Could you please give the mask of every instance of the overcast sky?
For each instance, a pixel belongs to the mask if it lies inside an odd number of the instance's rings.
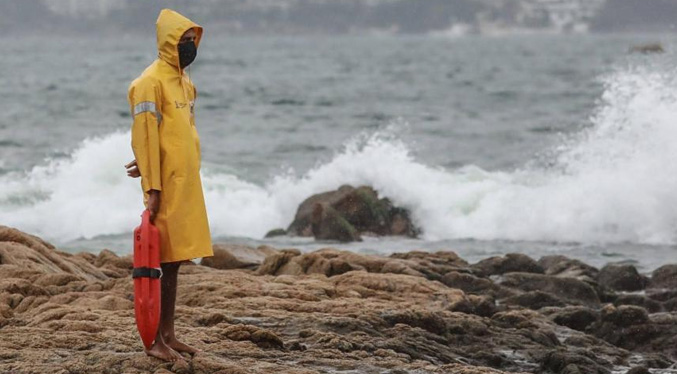
[[[181,11],[207,26],[236,33],[321,33],[334,34],[368,32],[376,30],[395,33],[425,33],[452,30],[483,34],[488,29],[501,28],[507,30],[529,29],[568,32],[576,31],[607,32],[623,31],[628,32],[674,32],[677,18],[677,0],[560,0],[567,8],[546,6],[553,1],[537,0],[246,0],[174,0],[152,1],[126,0],[1,0],[0,5],[0,32],[37,33],[84,32],[146,32],[153,29],[153,23],[160,8],[167,7]]]

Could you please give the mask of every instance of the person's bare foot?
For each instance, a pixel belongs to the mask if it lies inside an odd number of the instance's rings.
[[[199,350],[186,344],[181,342],[174,338],[175,339],[165,339],[167,345],[174,350],[178,352],[185,353],[189,353],[187,354],[193,355],[201,351],[199,351]]]
[[[151,348],[145,351],[146,354],[150,356],[155,357],[161,360],[171,362],[175,362],[180,360],[184,360],[182,356],[175,350],[163,342],[156,341]]]

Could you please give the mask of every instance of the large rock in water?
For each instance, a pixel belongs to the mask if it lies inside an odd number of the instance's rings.
[[[664,47],[659,43],[652,43],[648,44],[637,45],[630,47],[629,51],[630,53],[653,54],[661,54],[665,52]]]
[[[314,195],[302,202],[298,209],[294,220],[287,230],[288,235],[301,236],[312,236],[319,240],[336,240],[344,242],[359,241],[364,234],[383,236],[395,235],[400,236],[416,237],[419,231],[411,221],[408,211],[402,208],[394,207],[388,198],[379,198],[377,193],[373,188],[365,186],[357,188],[350,186],[342,186],[337,190]]]
[[[343,242],[362,241],[359,231],[348,221],[343,217],[341,213],[326,203],[315,204],[312,215],[311,224],[311,229],[316,240],[336,240]]]

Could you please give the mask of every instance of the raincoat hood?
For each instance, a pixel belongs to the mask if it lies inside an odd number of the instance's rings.
[[[174,67],[179,68],[179,60],[178,45],[181,38],[184,33],[191,28],[195,29],[197,36],[195,41],[196,47],[198,47],[203,33],[203,28],[177,12],[169,9],[163,9],[160,13],[156,22],[157,38],[157,45],[160,58]]]

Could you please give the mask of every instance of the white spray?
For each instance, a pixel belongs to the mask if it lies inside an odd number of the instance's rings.
[[[409,208],[428,240],[467,238],[591,242],[627,242],[661,244],[674,244],[677,221],[677,117],[677,74],[663,74],[641,69],[631,69],[611,75],[597,112],[588,128],[552,152],[556,155],[548,168],[527,167],[514,172],[488,172],[472,166],[451,171],[418,163],[404,143],[382,132],[354,139],[328,163],[318,166],[299,177],[289,174],[276,177],[264,186],[249,183],[229,174],[217,172],[204,165],[203,182],[213,236],[237,236],[261,238],[269,229],[288,226],[300,201],[313,194],[337,188],[343,184],[370,185],[399,205]],[[115,133],[105,137],[85,140],[66,160],[53,161],[20,175],[11,174],[0,177],[0,222],[57,241],[127,233],[136,225],[142,208],[139,183],[126,177],[122,166],[132,158],[128,133]]]

